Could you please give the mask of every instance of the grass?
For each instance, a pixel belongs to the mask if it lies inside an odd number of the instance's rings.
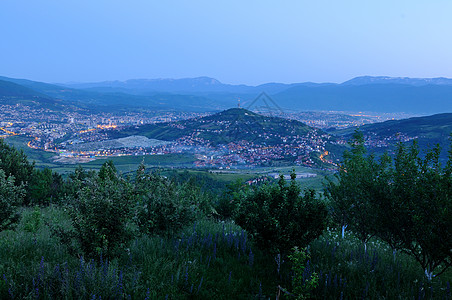
[[[310,245],[312,264],[319,275],[319,286],[315,291],[316,297],[327,299],[355,299],[359,298],[372,299],[452,299],[450,284],[452,280],[452,270],[431,282],[426,280],[422,269],[412,257],[400,252],[394,253],[386,243],[374,238],[368,243],[366,251],[361,242],[350,232],[346,232],[345,238],[341,238],[339,229],[328,229],[322,236]]]
[[[278,285],[292,291],[290,264],[286,256],[281,258],[279,273],[275,257],[255,248],[249,236],[239,227],[232,223],[203,219],[186,228],[176,235],[165,237],[143,235],[136,238],[121,256],[111,261],[103,259],[89,260],[69,255],[67,251],[51,234],[45,223],[54,223],[71,226],[63,208],[53,206],[45,208],[27,208],[22,211],[23,217],[16,230],[0,232],[0,299],[19,299],[23,298],[44,299],[64,298],[115,299],[125,298],[142,299],[261,299],[274,298]],[[329,229],[309,246],[311,257],[304,275],[308,277],[315,271],[319,277],[319,285],[311,294],[317,299],[452,299],[450,284],[452,277],[452,270],[430,283],[424,280],[423,271],[412,258],[402,253],[395,254],[382,242],[376,239],[369,241],[367,252],[350,231],[343,240],[336,229]],[[292,299],[283,294],[280,299]]]
[[[52,222],[69,226],[68,219],[63,209],[54,206],[36,210],[24,208],[22,221],[15,231],[7,231],[0,233],[0,274],[5,274],[0,280],[0,298],[36,298],[40,299],[63,298],[122,298],[175,299],[200,298],[207,299],[213,296],[220,299],[248,299],[254,295],[267,292],[262,286],[276,286],[267,275],[272,268],[267,262],[268,268],[255,268],[256,264],[268,258],[262,253],[252,248],[252,244],[244,231],[231,223],[220,223],[210,220],[202,220],[184,230],[176,236],[169,237],[147,236],[137,237],[130,245],[127,251],[113,261],[99,260],[86,261],[82,258],[72,257],[60,243],[52,237],[45,223]]]

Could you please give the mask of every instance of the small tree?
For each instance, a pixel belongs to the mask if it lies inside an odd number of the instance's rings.
[[[289,257],[292,264],[293,277],[292,281],[293,291],[297,300],[307,299],[311,299],[312,295],[311,294],[314,289],[318,286],[319,277],[317,273],[310,270],[306,271],[307,268],[310,268],[310,256],[306,249],[301,250],[294,246],[293,253]]]
[[[327,211],[325,204],[317,198],[313,190],[306,190],[302,195],[300,189],[295,181],[296,175],[292,172],[290,184],[287,184],[282,176],[277,184],[271,185],[264,185],[249,193],[242,199],[238,205],[235,217],[237,224],[244,228],[251,235],[261,249],[267,249],[274,253],[286,253],[295,246],[304,247],[321,234],[326,227]]]
[[[23,185],[17,186],[15,185],[15,181],[13,176],[6,176],[4,171],[0,168],[0,231],[1,231],[13,228],[15,224],[19,221],[20,217],[19,213],[17,212],[18,208],[21,204],[25,196],[25,191]]]
[[[375,231],[376,222],[372,208],[376,193],[379,193],[378,187],[379,176],[382,172],[381,167],[384,168],[387,159],[382,160],[385,164],[378,165],[372,155],[366,156],[366,149],[364,145],[364,138],[361,132],[355,131],[351,145],[351,151],[344,152],[344,160],[340,167],[337,177],[337,181],[329,180],[325,191],[327,196],[330,201],[330,206],[334,220],[342,227],[342,235],[344,238],[344,232],[346,227],[350,226],[352,230],[365,245],[370,238],[374,235]]]
[[[133,200],[132,188],[129,182],[119,177],[111,167],[110,164],[105,163],[101,168],[99,175],[93,178],[88,178],[81,183],[74,183],[83,188],[76,192],[68,208],[73,230],[69,231],[65,231],[61,229],[54,230],[64,244],[68,245],[70,249],[77,254],[79,248],[85,256],[96,256],[102,254],[107,257],[112,257],[118,255],[121,250],[125,248],[133,236],[131,227],[133,207]],[[98,176],[101,174],[108,174],[105,176]]]
[[[414,257],[425,271],[426,277],[430,280],[446,271],[452,264],[452,147],[446,167],[442,167],[439,161],[440,147],[438,146],[427,152],[424,158],[419,157],[419,150],[416,142],[408,149],[401,144],[399,144],[394,166],[393,177],[388,183],[391,188],[391,203],[381,203],[378,212],[386,212],[387,216],[380,221],[386,226],[379,231],[379,236],[395,247]]]
[[[20,151],[9,145],[2,139],[0,139],[0,169],[3,169],[4,173],[8,177],[12,175],[15,179],[14,181],[16,186],[26,185],[29,181],[32,174],[34,168],[34,164],[30,163],[28,159],[22,150]]]
[[[29,184],[29,196],[28,198],[30,202],[26,204],[39,205],[49,205],[50,203],[54,203],[58,201],[63,197],[65,190],[65,184],[62,177],[59,173],[53,172],[48,168],[42,169],[44,170],[35,169],[32,177]]]
[[[187,182],[181,185],[156,174],[145,174],[144,164],[138,168],[135,180],[134,193],[137,205],[135,218],[141,232],[147,234],[170,234],[193,222],[197,217],[208,214],[211,209],[210,202],[206,194],[202,192],[191,182]]]

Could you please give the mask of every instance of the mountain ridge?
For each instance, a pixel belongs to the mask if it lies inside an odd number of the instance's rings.
[[[217,111],[233,106],[239,97],[244,107],[252,103],[257,95],[263,92],[268,93],[281,108],[289,110],[308,111],[364,111],[381,113],[390,112],[401,112],[417,114],[431,114],[447,112],[452,112],[452,79],[444,78],[415,78],[379,76],[363,76],[352,79],[341,84],[329,83],[295,83],[291,84],[277,83],[268,83],[256,86],[224,84],[214,78],[204,77],[177,79],[145,79],[109,82],[110,86],[102,86],[102,83],[88,83],[85,89],[78,89],[68,86],[61,86],[22,79],[0,78],[32,89],[50,98],[82,103],[91,106],[98,105],[105,109],[121,106],[125,108],[130,107],[146,107],[157,110]]]

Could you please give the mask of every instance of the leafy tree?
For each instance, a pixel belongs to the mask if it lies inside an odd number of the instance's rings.
[[[146,174],[143,164],[138,169],[136,174],[134,192],[137,203],[137,208],[135,217],[141,231],[146,234],[170,234],[193,222],[197,217],[208,215],[211,211],[210,199],[207,194],[201,192],[199,188],[195,186],[193,182],[187,182],[183,184],[177,184],[174,182],[156,174]]]
[[[242,179],[237,179],[236,181],[227,185],[225,190],[221,196],[218,200],[215,208],[221,219],[232,219],[234,215],[235,210],[241,198],[248,192],[249,186],[244,184]]]
[[[387,174],[392,159],[387,155],[383,155],[378,163],[373,155],[368,155],[364,143],[364,138],[361,132],[356,131],[353,136],[353,140],[351,144],[351,151],[344,152],[344,160],[340,166],[339,172],[336,176],[336,181],[329,179],[325,191],[325,193],[330,202],[331,211],[333,218],[342,228],[342,235],[344,238],[344,231],[348,226],[352,230],[365,245],[372,236],[374,236],[380,223],[376,215],[375,206],[388,197]]]
[[[392,180],[387,181],[391,191],[391,202],[382,202],[378,212],[387,214],[381,222],[386,225],[379,230],[379,236],[394,247],[403,251],[414,257],[425,271],[426,277],[430,280],[446,271],[452,265],[452,147],[446,167],[442,167],[439,161],[440,151],[439,145],[428,151],[424,158],[420,157],[417,143],[415,141],[409,149],[399,143],[394,165]]]
[[[235,221],[251,235],[261,249],[267,249],[274,253],[286,253],[295,246],[304,247],[321,234],[326,226],[327,214],[326,205],[317,198],[313,190],[305,190],[302,195],[300,188],[295,181],[296,175],[292,172],[290,185],[287,183],[282,176],[277,184],[262,186],[251,192],[241,199],[236,212]]]
[[[398,249],[414,257],[425,271],[426,277],[430,280],[444,272],[452,265],[452,146],[449,152],[449,158],[445,167],[440,166],[440,147],[437,146],[427,152],[424,157],[420,157],[418,144],[415,142],[408,148],[402,144],[399,144],[393,164],[388,155],[383,155],[378,163],[371,154],[367,157],[361,133],[356,133],[352,145],[352,151],[344,154],[344,162],[337,177],[337,183],[330,181],[327,186],[326,193],[329,198],[334,218],[342,225],[349,225],[354,233],[365,243],[370,236],[376,235],[389,244],[394,250]]]
[[[13,147],[8,145],[3,139],[0,139],[0,169],[2,169],[7,177],[12,175],[15,179],[14,181],[16,186],[26,185],[29,181],[33,171],[34,165],[29,162],[26,156],[23,151],[19,151]]]
[[[56,203],[60,201],[63,197],[66,189],[66,185],[62,177],[59,173],[54,172],[48,168],[42,169],[44,170],[34,169],[32,177],[29,184],[29,195],[28,200],[26,204],[43,205],[48,205],[51,203]]]
[[[79,248],[86,256],[95,256],[102,253],[104,256],[111,257],[118,255],[121,249],[125,249],[128,243],[133,238],[133,231],[130,225],[133,213],[133,197],[131,184],[117,175],[109,163],[104,163],[97,177],[89,178],[80,183],[76,183],[82,188],[75,195],[68,209],[73,229],[70,231],[66,231],[60,228],[54,228],[54,233],[56,233],[64,244],[68,245],[70,250],[76,255]]]
[[[23,200],[25,196],[24,185],[16,186],[14,176],[6,176],[4,171],[0,168],[0,231],[12,228],[20,219],[20,215],[17,211]]]

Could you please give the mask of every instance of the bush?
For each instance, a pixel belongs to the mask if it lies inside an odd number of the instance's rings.
[[[131,222],[133,209],[132,194],[132,189],[130,183],[118,177],[115,171],[110,165],[106,163],[102,167],[98,177],[92,179],[88,179],[83,182],[83,188],[77,192],[75,197],[68,207],[70,217],[73,230],[67,231],[55,228],[54,231],[60,238],[62,242],[68,246],[75,255],[80,249],[85,256],[97,256],[102,254],[106,257],[113,257],[118,255],[121,249],[125,249],[128,242],[133,238]]]
[[[0,231],[12,228],[16,224],[20,218],[20,214],[17,212],[18,208],[21,204],[25,196],[25,191],[23,185],[17,186],[15,185],[15,181],[13,176],[6,177],[5,172],[0,168]]]
[[[170,234],[193,222],[196,218],[208,214],[211,209],[209,200],[206,194],[202,192],[190,182],[182,184],[181,185],[155,174],[145,174],[144,170],[144,166],[140,166],[137,172],[134,191],[137,203],[136,220],[141,232],[148,234]]]
[[[327,210],[325,205],[321,200],[317,199],[313,190],[306,190],[302,196],[301,191],[295,180],[296,174],[291,174],[292,180],[288,186],[286,182],[281,176],[278,184],[270,185],[265,185],[247,194],[240,202],[237,208],[235,219],[238,225],[239,225],[252,235],[258,246],[263,249],[267,249],[274,253],[286,253],[295,246],[304,247],[321,234],[325,228],[327,219]]]

